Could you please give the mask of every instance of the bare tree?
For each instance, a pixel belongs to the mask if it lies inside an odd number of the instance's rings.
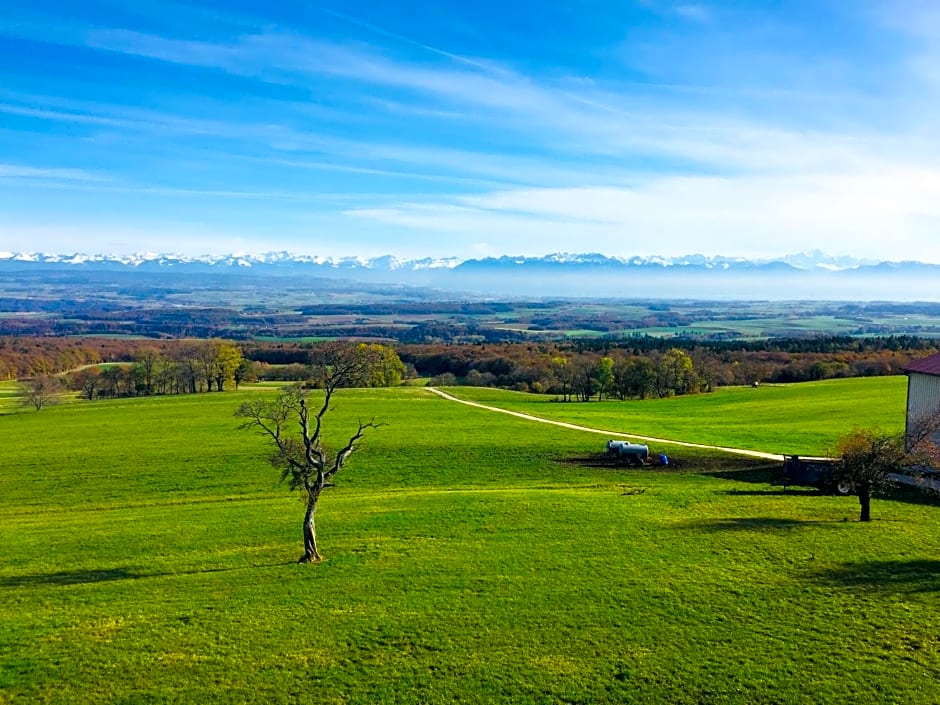
[[[563,357],[557,357],[552,360],[552,374],[556,383],[555,386],[561,394],[563,401],[567,402],[571,400],[573,386],[575,378],[575,370],[571,360]]]
[[[352,452],[357,448],[366,431],[381,426],[374,418],[368,421],[359,420],[356,429],[338,451],[330,452],[323,444],[324,417],[331,409],[331,402],[336,389],[360,382],[367,360],[355,347],[338,344],[330,344],[317,351],[315,383],[322,389],[322,402],[309,405],[310,394],[300,385],[284,388],[274,400],[258,399],[245,402],[237,409],[235,415],[246,420],[241,428],[258,430],[273,443],[275,449],[268,461],[281,472],[281,479],[289,482],[290,490],[303,490],[306,507],[302,528],[304,552],[299,562],[317,562],[323,559],[317,545],[315,516],[319,498],[324,489],[333,486],[331,480],[343,468]]]
[[[121,382],[123,375],[120,366],[114,364],[105,367],[101,374],[101,383],[99,389],[99,396],[105,395],[112,398],[118,396]]]
[[[52,375],[38,375],[27,380],[20,385],[22,392],[24,405],[35,407],[35,411],[39,411],[45,406],[54,404],[59,401],[63,390],[62,380]]]
[[[163,358],[162,354],[155,348],[144,348],[137,355],[135,364],[140,376],[142,389],[142,393],[149,395],[154,393],[156,380],[160,364]]]
[[[200,347],[198,342],[190,341],[176,347],[173,352],[173,360],[176,364],[175,366],[177,377],[176,383],[177,391],[183,390],[187,393],[195,394],[200,391],[201,372],[205,371],[200,369]]]

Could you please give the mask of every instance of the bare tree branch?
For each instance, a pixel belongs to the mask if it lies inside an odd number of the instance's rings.
[[[358,424],[358,429],[349,439],[347,443],[336,455],[331,469],[325,473],[326,479],[330,478],[343,467],[349,455],[358,447],[358,443],[367,429],[377,429],[385,424],[375,422],[374,418],[368,422],[364,423],[360,420]]]

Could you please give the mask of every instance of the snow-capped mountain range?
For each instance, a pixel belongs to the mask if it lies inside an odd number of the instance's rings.
[[[341,269],[358,269],[381,270],[453,268],[461,264],[462,260],[456,258],[436,259],[431,258],[404,260],[388,255],[374,258],[352,257],[335,258],[318,256],[295,254],[284,251],[255,254],[208,254],[193,256],[176,254],[138,253],[128,255],[75,253],[71,254],[56,254],[32,252],[0,252],[0,262],[23,262],[42,264],[60,264],[94,266],[113,266],[159,268],[194,266],[210,266],[218,269],[233,268],[260,268],[276,266],[301,266]]]
[[[556,253],[539,257],[505,256],[475,259],[443,258],[402,259],[389,255],[378,257],[327,257],[279,252],[192,256],[150,253],[127,255],[87,254],[56,254],[0,251],[0,273],[109,272],[190,275],[306,276],[366,283],[430,287],[491,297],[517,295],[547,297],[554,296],[656,298],[722,298],[938,300],[940,289],[935,283],[940,275],[940,265],[915,262],[878,262],[843,256],[833,257],[816,250],[767,260],[694,254],[678,257],[641,256],[623,257],[592,253]]]
[[[209,254],[194,256],[175,254],[137,253],[128,255],[75,253],[71,254],[55,254],[35,252],[0,252],[0,262],[13,263],[59,264],[92,266],[159,267],[209,266],[217,269],[232,268],[256,268],[292,266],[330,269],[388,271],[412,271],[487,266],[550,266],[655,267],[659,268],[672,267],[711,269],[752,268],[783,264],[801,270],[822,269],[832,271],[875,265],[879,263],[848,257],[831,257],[817,250],[774,259],[754,260],[743,258],[694,254],[677,257],[645,256],[622,257],[591,253],[556,253],[538,257],[524,256],[503,256],[478,259],[442,258],[403,259],[390,255],[370,258],[358,257],[327,257],[289,253],[285,251],[254,254]]]

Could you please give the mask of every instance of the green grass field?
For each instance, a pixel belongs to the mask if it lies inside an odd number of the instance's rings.
[[[260,436],[239,430],[233,411],[251,392],[69,404],[29,413],[0,409],[0,703],[308,702],[313,703],[935,703],[940,701],[940,537],[937,506],[905,497],[875,502],[872,524],[858,524],[856,500],[769,487],[762,472],[711,454],[707,473],[599,468],[564,461],[602,450],[603,438],[450,403],[418,388],[341,391],[328,421],[333,439],[360,416],[376,416],[387,425],[373,433],[321,503],[319,536],[327,561],[317,566],[299,565],[301,504],[282,487],[264,459],[267,448]],[[865,384],[855,381],[789,388],[781,399],[799,408],[803,425],[834,430],[832,404],[858,425],[888,418],[878,405],[857,403]],[[615,416],[614,404],[567,405],[477,390],[458,390],[560,414],[582,407]],[[758,389],[763,417],[739,397],[738,424],[757,428],[769,414],[775,389]],[[701,398],[689,398],[685,416],[718,413]],[[867,391],[898,395],[897,382],[878,381]],[[733,414],[735,390],[715,397],[726,414]],[[735,424],[726,418],[721,437],[703,440],[731,443]]]
[[[720,388],[713,393],[667,399],[561,403],[554,396],[530,394],[485,388],[460,388],[447,390],[460,398],[539,416],[622,433],[757,450],[783,454],[826,455],[834,453],[837,438],[854,426],[874,426],[889,432],[903,431],[906,400],[906,376],[833,380],[795,385],[772,385]]]
[[[19,397],[19,392],[16,383],[11,381],[0,381],[0,414],[14,410],[20,405],[21,401]]]

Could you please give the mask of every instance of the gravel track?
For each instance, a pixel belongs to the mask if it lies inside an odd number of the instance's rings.
[[[778,461],[783,461],[784,455],[752,450],[687,442],[627,433],[616,431],[587,427],[575,424],[543,418],[529,414],[504,409],[475,402],[460,399],[437,388],[431,387],[425,387],[428,391],[450,401],[481,409],[505,414],[526,420],[558,426],[563,428],[607,436],[608,438],[627,437],[633,439],[656,443],[665,443],[685,447],[720,451],[743,456]]]

